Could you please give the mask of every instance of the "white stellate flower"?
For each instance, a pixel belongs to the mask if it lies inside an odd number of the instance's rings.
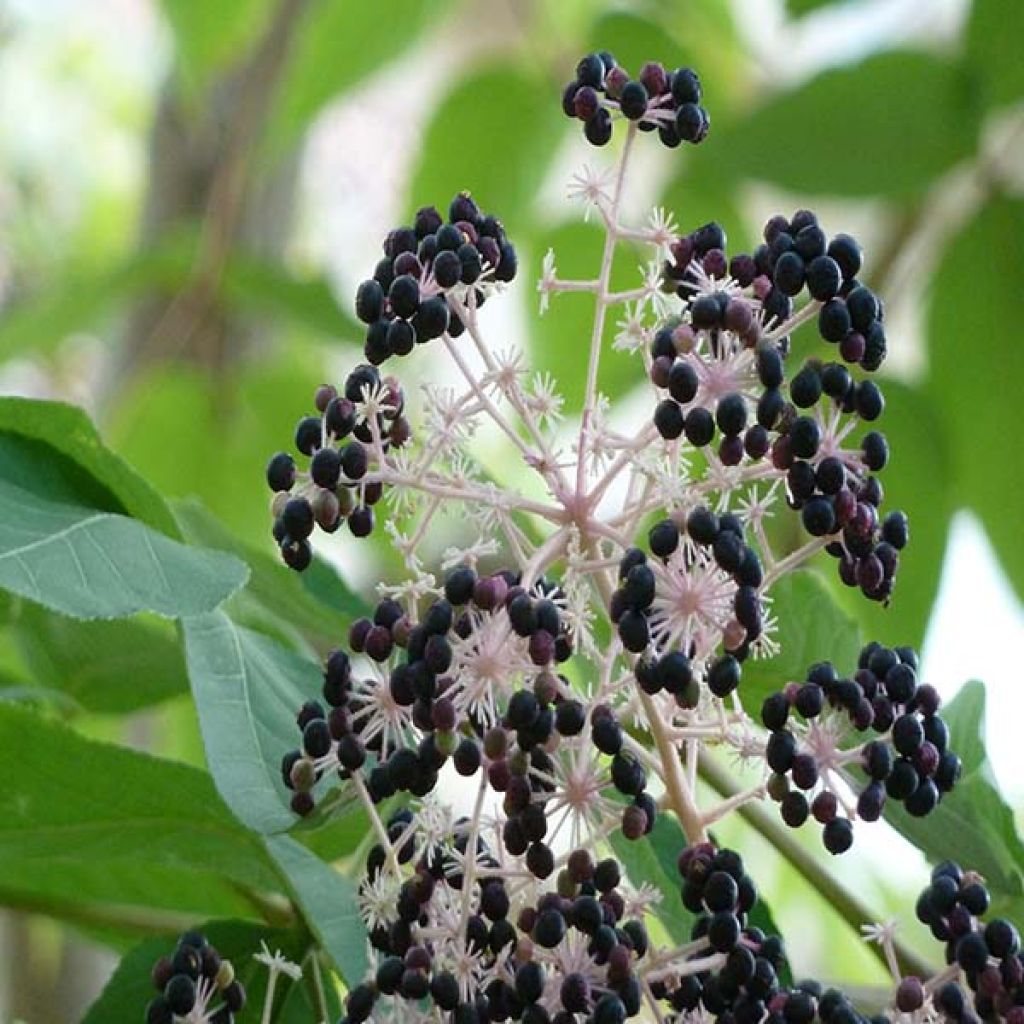
[[[506,612],[488,613],[472,610],[468,613],[470,629],[466,637],[456,636],[452,642],[452,664],[449,673],[454,683],[449,693],[459,711],[477,715],[489,726],[499,720],[506,701],[525,675],[536,670],[527,656],[526,641],[512,632]]]
[[[661,248],[666,249],[678,239],[678,226],[673,214],[664,207],[659,206],[652,209],[648,219],[648,224],[651,235],[651,243]]]
[[[379,736],[386,751],[415,741],[418,734],[414,724],[412,707],[400,704],[395,698],[390,687],[386,668],[370,661],[369,670],[358,674],[353,682],[352,691],[355,698],[350,719],[353,730],[357,732],[364,745],[369,746]],[[332,742],[332,751],[324,760],[333,766],[337,764],[337,744]]]
[[[397,411],[395,404],[395,393],[397,389],[394,381],[386,378],[375,384],[364,384],[360,391],[360,400],[355,403],[357,422],[376,423],[378,417],[392,415]]]
[[[473,414],[467,407],[464,397],[457,394],[454,389],[432,385],[424,385],[423,389],[426,395],[424,406],[426,421],[428,444],[436,447],[442,451],[450,451],[465,443],[475,433],[475,423]]]
[[[390,871],[379,870],[372,880],[366,879],[359,888],[356,898],[361,915],[370,931],[381,926],[388,927],[397,919],[398,900],[403,882],[402,876]]]
[[[271,953],[265,942],[261,940],[261,951],[253,955],[253,959],[265,966],[272,972],[285,975],[294,981],[300,980],[302,976],[301,967],[289,960],[278,949]]]
[[[531,768],[531,775],[552,789],[544,794],[546,814],[550,823],[548,833],[552,839],[568,829],[569,849],[579,848],[591,835],[599,832],[606,821],[621,817],[622,805],[602,795],[610,788],[607,770],[601,762],[601,754],[593,745],[588,737],[576,737],[562,742],[556,755],[550,772]]]
[[[624,314],[616,323],[617,331],[613,340],[612,347],[617,350],[634,353],[644,347],[649,340],[650,333],[644,322],[644,301],[638,301],[624,306]]]
[[[526,398],[527,407],[533,412],[540,426],[554,426],[563,418],[561,410],[564,404],[564,400],[557,390],[557,383],[551,374],[547,372],[537,372],[532,379],[530,390]]]
[[[774,506],[780,485],[780,481],[775,480],[762,494],[758,485],[753,485],[746,494],[741,496],[737,501],[737,511],[744,523],[751,526],[755,526],[774,515]]]
[[[653,885],[645,881],[637,887],[629,884],[621,884],[619,888],[624,900],[624,916],[642,919],[651,909],[661,903],[663,898],[662,893]]]
[[[496,351],[493,355],[494,368],[483,375],[480,382],[507,397],[520,395],[520,380],[528,372],[522,351],[514,347],[507,347]]]
[[[732,605],[737,586],[731,576],[720,568],[707,550],[692,544],[686,539],[666,561],[663,571],[657,572],[657,590],[651,609],[651,634],[661,648],[689,652],[692,646],[698,659],[705,658],[717,647],[732,616]]]
[[[606,206],[611,203],[610,189],[613,178],[611,170],[596,170],[585,164],[581,169],[572,175],[567,190],[567,194],[570,200],[579,201],[585,204],[584,220],[588,220],[591,208]]]
[[[444,550],[441,565],[441,569],[446,571],[461,565],[467,565],[474,569],[482,559],[496,555],[500,552],[500,547],[496,539],[480,537],[470,545],[466,547],[450,546]]]
[[[539,312],[542,316],[549,307],[551,294],[555,289],[557,282],[557,272],[555,264],[555,254],[553,249],[549,247],[542,261],[542,273],[537,285],[537,289],[540,294],[539,307]]]
[[[604,469],[620,449],[619,437],[611,428],[608,421],[610,406],[608,398],[602,394],[598,394],[590,418],[587,438],[588,468],[598,472]],[[574,444],[572,450],[577,451]]]

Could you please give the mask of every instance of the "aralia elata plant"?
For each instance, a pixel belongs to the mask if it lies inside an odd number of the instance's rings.
[[[883,512],[883,393],[867,376],[885,359],[883,304],[859,279],[862,250],[849,235],[827,236],[810,210],[771,218],[755,251],[727,256],[725,232],[713,221],[684,234],[661,209],[641,228],[622,223],[630,157],[649,133],[669,147],[703,142],[710,124],[695,71],[647,64],[634,80],[604,52],[583,58],[561,101],[595,147],[624,134],[614,168],[577,174],[570,189],[602,222],[605,240],[593,279],[564,280],[548,252],[538,286],[542,310],[562,292],[589,293],[595,306],[580,421],[567,424],[555,381],[529,370],[523,354],[484,338],[478,310],[517,277],[517,255],[500,222],[461,192],[443,216],[432,206],[386,236],[383,258],[356,294],[356,314],[367,324],[365,358],[339,389],[323,385],[294,439],[309,468],[280,452],[268,463],[276,543],[292,569],[310,565],[314,529],[369,535],[381,510],[406,579],[379,585],[377,607],[325,661],[322,692],[298,709],[297,750],[282,751],[282,774],[296,815],[309,815],[338,783],[362,800],[375,835],[358,887],[373,965],[367,978],[349,988],[343,1021],[563,1024],[719,1020],[728,1024],[847,1024],[866,1019],[843,994],[812,982],[782,984],[783,941],[751,923],[758,893],[739,853],[716,844],[712,826],[752,801],[775,802],[783,822],[796,829],[814,819],[830,854],[846,852],[860,823],[878,820],[888,799],[924,817],[956,783],[960,770],[933,688],[919,679],[915,651],[869,643],[855,665],[809,664],[802,679],[782,679],[754,718],[742,706],[744,662],[777,652],[772,587],[823,551],[834,558],[841,580],[868,600],[889,602],[909,526],[900,511]],[[980,921],[989,906],[983,879],[949,862],[937,867],[915,910],[945,947],[947,967],[930,977],[903,975],[890,923],[867,929],[894,972],[893,998],[877,1020],[1024,1020],[1024,968],[1015,927],[1003,920]],[[190,933],[156,970],[148,1021],[230,1021],[245,995],[203,938]],[[634,435],[619,432],[597,380],[610,318],[618,318],[614,346],[631,351],[650,388],[650,416]],[[629,874],[613,844],[645,842],[664,816],[681,830],[677,896]],[[422,416],[407,415],[404,386],[380,367],[424,346],[449,360],[443,385],[425,385]],[[730,753],[754,774],[752,786],[709,805],[698,800],[698,762],[707,747]],[[486,424],[504,437],[537,487],[497,486],[473,457],[470,440]],[[466,540],[434,569],[421,560],[422,542],[436,519],[460,515]],[[648,247],[651,263],[635,289],[613,291],[611,271],[621,242]],[[682,941],[648,925],[657,899],[674,899],[693,927]],[[805,541],[786,555],[773,551],[765,521],[770,515],[798,517]],[[790,336],[811,321],[822,336],[820,357],[790,366]],[[445,794],[448,773],[463,775],[475,792],[471,816],[458,818]],[[296,968],[264,950],[273,979]]]

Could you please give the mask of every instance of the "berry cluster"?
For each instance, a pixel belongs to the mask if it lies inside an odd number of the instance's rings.
[[[661,978],[657,983],[674,1010],[687,1015],[700,1010],[708,1014],[732,1020],[754,1022],[763,1020],[768,1004],[778,992],[778,973],[784,962],[783,944],[777,936],[768,936],[748,923],[748,915],[757,903],[757,889],[752,879],[745,873],[742,858],[733,850],[715,848],[710,842],[682,849],[678,859],[678,868],[683,881],[681,896],[685,908],[697,916],[692,929],[693,940],[708,944],[690,953],[690,962],[701,961],[705,969],[683,976],[673,989]],[[708,960],[708,949],[717,956]]]
[[[146,1024],[173,1024],[181,1020],[209,1022],[213,1024],[231,1024],[235,1014],[243,1009],[246,999],[244,987],[236,980],[231,962],[222,958],[216,949],[199,932],[187,932],[180,936],[174,954],[159,958],[152,970],[152,983],[159,993],[148,1005],[146,1012]]]
[[[485,761],[493,787],[505,792],[513,775],[506,756],[513,745],[519,757],[549,760],[541,748],[557,730],[562,736],[578,735],[584,724],[582,705],[568,698],[569,686],[549,669],[572,654],[572,639],[558,605],[560,590],[542,581],[528,590],[519,584],[520,574],[511,571],[482,576],[466,566],[454,569],[445,580],[444,595],[430,603],[416,622],[394,598],[379,602],[371,619],[358,619],[349,630],[350,652],[365,656],[368,672],[357,680],[349,652],[336,649],[326,660],[322,696],[327,707],[317,701],[307,702],[297,715],[303,747],[287,754],[281,765],[285,784],[294,791],[292,808],[305,815],[314,808],[312,789],[326,773],[337,769],[344,779],[365,766],[368,751],[376,756],[365,782],[375,803],[403,790],[423,797],[435,787],[439,770],[451,756],[458,773],[472,777]],[[534,817],[543,809],[531,802],[531,791],[524,777],[524,800]]]
[[[702,89],[698,74],[691,68],[682,68],[669,72],[658,62],[645,63],[636,79],[632,79],[607,51],[586,55],[578,63],[575,77],[563,90],[562,104],[565,115],[583,121],[585,138],[594,146],[603,146],[610,140],[612,132],[612,114],[616,112],[624,118],[637,124],[640,131],[651,132],[657,130],[661,142],[671,149],[685,142],[698,144],[707,136],[710,125],[709,112],[701,105]]]
[[[436,207],[422,207],[416,214],[413,225],[396,228],[387,235],[384,244],[385,257],[378,262],[373,276],[358,287],[355,303],[358,318],[367,325],[364,352],[369,363],[379,365],[391,356],[408,356],[417,343],[424,343],[447,333],[453,338],[462,334],[465,326],[447,299],[450,295],[463,302],[471,289],[475,306],[484,304],[487,284],[513,281],[517,270],[517,255],[498,219],[482,213],[468,192],[459,193],[451,202],[446,223]]]
[[[847,585],[858,586],[869,599],[885,603],[892,594],[899,552],[909,539],[906,517],[897,511],[880,521],[878,510],[884,493],[875,475],[889,462],[889,448],[883,433],[870,429],[853,449],[843,445],[858,423],[873,423],[884,411],[883,393],[872,380],[856,381],[844,363],[809,361],[786,383],[785,361],[789,345],[788,335],[779,335],[793,311],[790,297],[759,275],[751,257],[736,257],[726,263],[724,235],[718,225],[708,224],[672,247],[677,264],[667,264],[665,273],[687,299],[686,317],[671,318],[656,331],[650,345],[652,383],[667,394],[655,408],[653,422],[660,436],[669,442],[684,437],[693,448],[708,448],[721,435],[715,454],[723,468],[764,464],[763,478],[784,481],[790,505],[801,513],[802,524],[810,535],[827,540],[826,550],[838,559],[840,577]],[[824,236],[814,222],[803,227],[798,235]],[[775,332],[766,328],[767,317],[783,323]],[[839,277],[839,264],[828,255],[819,257],[835,265]],[[842,245],[832,249],[840,257]]]
[[[695,708],[699,692],[694,683],[702,675],[713,695],[722,699],[738,687],[741,663],[762,631],[763,611],[758,589],[763,581],[763,570],[756,551],[746,543],[743,522],[731,512],[718,515],[706,506],[697,506],[687,517],[682,531],[673,519],[662,520],[649,530],[648,542],[654,561],[640,548],[628,548],[619,563],[619,586],[611,598],[610,613],[626,651],[645,655],[636,666],[637,683],[650,695],[663,690],[673,695],[681,708]],[[706,665],[721,638],[728,651]]]
[[[818,330],[824,340],[839,347],[841,358],[870,372],[879,368],[886,355],[883,305],[874,293],[856,279],[862,265],[861,245],[849,234],[837,234],[829,241],[812,210],[798,210],[790,220],[778,214],[768,220],[763,231],[764,242],[752,252],[726,257],[726,236],[718,224],[710,223],[675,241],[663,269],[664,287],[688,302],[695,293],[706,293],[708,281],[717,282],[723,304],[733,290],[748,293],[765,330],[785,322],[793,313],[795,299],[805,292],[812,303],[807,310],[818,312]],[[698,309],[690,311],[696,327],[726,326],[724,304],[717,315],[706,300]],[[743,326],[749,344],[756,343],[756,329]],[[734,309],[733,318],[743,315]]]
[[[764,754],[772,774],[768,791],[779,804],[782,818],[790,827],[800,827],[812,816],[823,825],[823,844],[833,855],[845,852],[853,843],[853,819],[875,821],[880,817],[887,797],[902,802],[910,815],[925,817],[954,786],[961,771],[960,759],[948,747],[948,730],[938,711],[940,700],[935,688],[917,681],[917,655],[907,647],[892,649],[873,642],[862,650],[854,676],[841,679],[830,662],[813,665],[802,683],[794,682],[765,699],[760,715],[769,735]],[[861,768],[869,781],[858,789],[855,808],[846,802],[846,791],[859,788],[848,769]],[[851,731],[862,734],[872,730],[882,736],[844,749],[842,744]]]
[[[374,530],[373,507],[383,495],[383,483],[374,477],[374,464],[379,465],[383,454],[408,442],[411,428],[403,415],[404,394],[394,377],[382,378],[374,366],[360,365],[348,375],[341,393],[331,385],[321,385],[313,398],[318,414],[302,418],[295,429],[295,446],[301,454],[310,457],[309,471],[299,471],[292,455],[282,451],[271,457],[266,470],[266,480],[273,493],[273,536],[287,565],[300,571],[308,567],[313,557],[309,538],[317,525],[327,533],[336,532],[345,522],[354,536],[365,537]]]
[[[966,981],[967,993],[959,980],[951,980],[936,989],[932,996],[934,1005],[949,1021],[966,1024],[980,1018],[987,1021],[1000,1019],[1016,1024],[1024,1020],[1024,959],[1018,929],[1005,918],[994,918],[984,924],[980,919],[989,909],[990,897],[982,879],[975,873],[963,870],[955,862],[947,861],[933,869],[930,885],[921,893],[916,906],[917,919],[928,925],[936,938],[946,943],[945,960]]]

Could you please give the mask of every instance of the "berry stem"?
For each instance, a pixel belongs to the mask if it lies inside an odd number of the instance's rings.
[[[736,793],[704,812],[701,817],[705,826],[710,826],[738,808],[754,800],[762,800],[766,793],[765,784],[760,784],[744,791]]]
[[[328,1024],[329,1013],[317,949],[313,947],[310,952],[311,972],[306,975],[313,999],[320,1024]]]
[[[576,491],[579,498],[583,497],[585,489],[587,453],[590,421],[596,402],[597,378],[606,313],[609,303],[609,285],[617,238],[614,226],[617,221],[624,183],[626,169],[637,130],[636,123],[630,122],[618,168],[611,207],[606,216],[606,234],[595,304],[595,313],[590,347],[584,409],[582,414],[577,453],[577,470]]]
[[[389,838],[387,831],[367,790],[360,772],[351,772],[351,779],[358,795],[366,810],[378,839],[385,851],[389,868],[397,874],[400,870],[397,854],[395,849]]]

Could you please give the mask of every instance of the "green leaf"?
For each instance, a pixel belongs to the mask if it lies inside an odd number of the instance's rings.
[[[356,904],[356,890],[353,883],[289,836],[270,836],[263,839],[267,849],[283,874],[291,894],[310,929],[346,984],[350,986],[362,980],[368,968],[367,934]]]
[[[268,131],[273,145],[279,149],[292,147],[324,104],[396,59],[415,41],[427,26],[440,21],[450,5],[448,0],[389,0],[386,19],[372,5],[352,3],[347,0],[323,0],[311,9],[299,24],[288,65],[285,70]]]
[[[588,361],[595,306],[594,295],[588,292],[553,293],[548,311],[532,320],[531,363],[538,371],[551,372],[564,399],[567,412],[581,410],[585,396]],[[549,248],[554,250],[557,272],[561,279],[591,280],[598,277],[605,235],[595,224],[574,222],[558,227],[541,238],[536,250],[536,264],[530,268],[529,281],[540,278],[540,260]],[[611,399],[645,383],[645,376],[640,356],[613,349],[612,340],[617,332],[616,321],[622,316],[621,307],[614,307],[606,316],[598,378],[598,389]],[[612,273],[611,288],[617,291],[636,288],[643,282],[639,268],[642,257],[639,251],[620,245]],[[532,318],[536,307],[536,293],[524,290]]]
[[[55,477],[64,477],[62,492],[70,501],[88,504],[114,512],[123,512],[175,538],[181,537],[172,515],[160,495],[122,459],[106,447],[87,415],[77,407],[58,402],[12,397],[0,398],[0,476],[44,497],[57,498]],[[43,462],[52,464],[60,472],[52,472],[39,480]]]
[[[885,492],[885,510],[901,509],[909,515],[911,543],[900,553],[900,565],[893,597],[888,607],[864,599],[858,590],[847,590],[836,577],[834,586],[845,599],[844,604],[860,623],[865,636],[889,645],[908,645],[920,649],[938,592],[953,507],[952,488],[935,486],[935,481],[948,481],[952,472],[947,421],[932,395],[891,379],[880,383],[886,398],[885,412],[876,425],[887,437],[893,456],[881,477]]]
[[[321,654],[340,641],[346,628],[354,618],[371,614],[370,606],[349,588],[334,568],[318,556],[303,574],[295,573],[273,556],[241,543],[197,500],[174,502],[174,510],[186,538],[192,543],[229,552],[244,560],[250,566],[250,578],[245,590],[231,600],[233,612],[243,597],[256,602],[280,623],[287,623],[311,639]]]
[[[283,755],[297,747],[300,735],[295,724],[295,715],[303,703],[319,694],[321,678],[318,666],[260,635],[237,626],[223,611],[184,620],[187,664],[209,767],[219,791],[238,819],[261,834],[287,830],[296,820],[288,805],[288,791],[281,780],[280,765]]]
[[[799,570],[785,576],[770,589],[771,613],[779,624],[775,637],[781,652],[773,658],[749,660],[744,663],[740,692],[744,706],[750,714],[758,718],[762,701],[771,693],[783,688],[787,682],[804,680],[809,667],[816,662],[830,660],[840,672],[853,670],[862,645],[858,625],[835,601],[826,585],[817,574],[808,570]]]
[[[0,586],[62,613],[79,618],[116,618],[148,610],[171,618],[212,610],[246,581],[247,569],[238,560],[221,553],[189,548],[130,518],[86,508],[49,501],[0,479]]]
[[[437,107],[419,148],[420,160],[412,179],[408,209],[432,203],[445,213],[452,197],[461,190],[469,190],[485,212],[492,214],[510,225],[512,242],[542,183],[565,119],[549,81],[527,74],[516,65],[491,62],[461,80]],[[472,145],[466,145],[467,131],[472,133]]]
[[[188,684],[181,647],[173,631],[161,623],[135,619],[84,622],[53,613],[37,605],[24,602],[12,629],[14,639],[31,675],[72,700],[78,709],[100,713],[125,713],[153,705],[187,690]]]
[[[271,929],[239,921],[213,921],[197,926],[224,959],[231,961],[236,977],[246,989],[247,1004],[241,1013],[234,1015],[235,1024],[256,1024],[260,1019],[266,991],[268,970],[252,958],[264,942],[272,952],[278,950],[291,961],[302,963],[309,941],[297,930]],[[134,1021],[143,1019],[146,1006],[156,993],[151,978],[152,967],[160,957],[172,954],[178,937],[174,933],[145,940],[126,953],[101,993],[82,1020],[82,1024],[108,1024],[112,1021]],[[280,977],[275,994],[275,1007],[270,1020],[276,1022],[291,1021],[284,1008],[296,997],[293,993],[304,993],[303,982],[292,983],[287,977]],[[307,1009],[306,1024],[315,1019]]]
[[[0,773],[5,781],[0,796],[0,902],[89,923],[106,923],[137,932],[167,918],[166,910],[192,920],[212,915],[256,917],[242,890],[280,892],[275,870],[254,838],[237,824],[217,794],[207,774],[194,768],[84,738],[65,726],[14,705],[0,703]]]
[[[1024,554],[1018,518],[1012,511],[1024,507],[1024,478],[1014,457],[1017,413],[1024,404],[1024,351],[1014,330],[1019,316],[1019,267],[1024,264],[1024,201],[996,197],[968,221],[964,229],[948,246],[934,279],[928,313],[929,367],[926,388],[941,415],[951,446],[952,472],[943,479],[943,488],[978,515],[1017,594],[1024,598]]]
[[[919,192],[973,150],[980,118],[957,65],[925,52],[892,51],[874,55],[857,64],[830,69],[790,91],[775,95],[743,121],[729,126],[709,139],[709,155],[721,174],[763,180],[799,192],[867,197],[898,196]]]
[[[1020,41],[1024,36],[1024,6],[1011,0],[973,0],[966,30],[966,62],[973,79],[978,81],[986,107],[995,107],[1014,102],[1024,96],[1024,63],[1021,59]]]
[[[980,682],[970,682],[943,708],[942,715],[950,729],[950,747],[960,755],[963,762],[963,774],[954,789],[944,796],[938,807],[927,818],[913,818],[895,801],[887,801],[884,812],[886,820],[922,851],[932,864],[948,858],[983,874],[998,912],[1014,904],[1019,911],[1024,893],[1024,845],[1016,829],[1013,811],[1001,795],[985,749],[985,689]]]

